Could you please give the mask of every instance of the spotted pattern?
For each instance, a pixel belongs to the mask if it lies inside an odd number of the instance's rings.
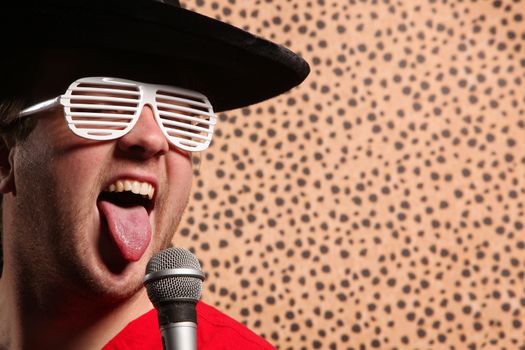
[[[186,7],[231,23],[292,48],[310,62],[313,71],[305,83],[285,95],[251,107],[220,114],[220,123],[212,148],[203,155],[188,210],[175,242],[196,252],[209,276],[204,287],[204,299],[240,320],[281,349],[525,349],[525,223],[523,201],[525,197],[525,1],[498,1],[290,0],[284,1],[188,0]]]

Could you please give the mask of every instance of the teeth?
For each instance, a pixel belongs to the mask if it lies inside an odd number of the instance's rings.
[[[133,183],[132,181],[131,187],[131,191],[136,194],[140,194],[141,185],[138,181],[134,181]]]
[[[109,186],[106,190],[108,192],[117,192],[130,191],[133,193],[141,195],[151,200],[154,194],[154,187],[150,184],[146,182],[141,182],[134,180],[118,180]]]
[[[147,195],[149,193],[149,189],[150,185],[146,183],[143,183],[140,185],[139,194],[143,195]]]
[[[154,189],[151,185],[148,192],[148,198],[151,199],[153,198],[154,190]]]

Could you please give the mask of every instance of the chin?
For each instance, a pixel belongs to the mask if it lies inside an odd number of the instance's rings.
[[[172,230],[156,230],[160,227],[176,227],[180,219],[175,219],[167,225],[156,222],[154,214],[150,217],[152,231],[151,238],[144,252],[136,259],[130,259],[123,256],[122,252],[112,240],[108,228],[98,210],[94,210],[94,215],[90,227],[85,227],[79,235],[83,242],[76,247],[77,257],[76,262],[77,266],[76,271],[82,271],[76,277],[79,284],[84,286],[87,293],[103,298],[108,298],[115,301],[130,298],[143,288],[143,281],[148,261],[156,252],[169,246],[173,235]]]
[[[136,261],[129,261],[122,257],[118,250],[103,231],[97,223],[92,230],[86,230],[92,234],[83,233],[85,241],[69,251],[68,257],[69,263],[75,266],[70,273],[70,278],[75,280],[70,282],[76,285],[83,290],[79,293],[85,293],[86,297],[96,297],[105,298],[113,300],[122,300],[130,297],[137,293],[143,286],[143,280],[145,273],[145,269],[150,255],[151,241],[145,253]],[[70,252],[76,251],[76,259]]]
[[[103,264],[95,264],[90,272],[86,271],[90,276],[84,280],[84,284],[90,292],[98,297],[104,298],[117,301],[130,298],[143,288],[143,282],[145,267],[146,264],[141,261],[128,264],[128,265],[118,273],[110,270]]]

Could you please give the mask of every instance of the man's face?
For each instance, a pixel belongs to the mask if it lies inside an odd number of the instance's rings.
[[[4,196],[4,225],[12,256],[29,282],[52,284],[59,283],[86,295],[105,295],[114,299],[128,298],[140,288],[147,261],[157,251],[169,245],[188,200],[191,185],[192,167],[189,155],[169,144],[156,123],[150,107],[145,106],[135,127],[126,135],[119,139],[110,141],[94,141],[82,139],[69,131],[60,108],[39,116],[36,127],[26,140],[16,145],[12,154],[13,184],[11,193]],[[118,200],[119,195],[109,196],[105,190],[119,182],[136,181],[154,186],[154,195],[151,203],[144,203],[139,195],[130,194]]]

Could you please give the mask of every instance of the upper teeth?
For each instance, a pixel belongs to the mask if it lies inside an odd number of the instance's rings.
[[[133,193],[142,195],[145,197],[147,196],[150,200],[153,198],[154,192],[154,187],[150,184],[146,182],[141,182],[133,180],[118,180],[109,186],[105,191],[112,192],[117,192],[130,191]]]

